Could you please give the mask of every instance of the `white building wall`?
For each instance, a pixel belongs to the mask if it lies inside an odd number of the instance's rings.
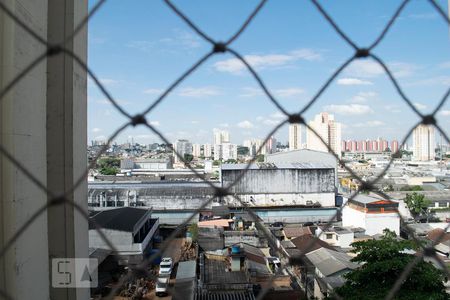
[[[204,144],[203,147],[203,154],[205,158],[211,158],[212,156],[212,145],[210,144]]]
[[[365,213],[354,209],[347,205],[343,207],[342,214],[342,226],[347,227],[357,227],[366,228],[365,217]]]
[[[400,220],[399,216],[395,213],[366,213],[359,211],[347,206],[345,206],[342,212],[342,225],[345,227],[360,227],[366,229],[366,234],[370,235],[379,234],[383,234],[383,230],[386,228],[392,231],[395,231],[398,236],[400,233]]]
[[[289,127],[289,150],[297,150],[301,149],[302,143],[302,135],[301,137],[302,132],[302,128],[301,124],[290,124]]]
[[[378,234],[383,234],[383,230],[387,228],[388,229],[395,232],[398,236],[400,233],[400,220],[399,216],[395,213],[380,213],[378,214],[366,214],[366,234],[371,235]]]
[[[300,194],[296,194],[290,193],[292,194],[239,194],[239,197],[242,201],[250,206],[276,206],[299,205],[306,205],[308,200],[314,203],[318,202],[324,207],[335,207],[335,193],[316,193]],[[225,201],[231,205],[241,206],[240,202],[233,197],[229,196],[225,197]]]

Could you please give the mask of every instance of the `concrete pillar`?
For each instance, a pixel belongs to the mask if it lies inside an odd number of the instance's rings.
[[[46,65],[45,60],[23,78],[0,102],[0,144],[45,184],[46,180]],[[0,260],[0,288],[16,299],[49,299],[49,277],[44,275],[49,273],[47,235],[47,218],[44,212],[23,234]],[[4,157],[0,154],[0,247],[4,246],[31,215],[47,202],[47,196],[32,183]],[[28,35],[0,10],[0,89],[5,86],[36,57],[44,52],[45,48]],[[7,0],[2,2],[36,32],[45,37],[47,28],[47,2],[30,0]]]
[[[49,188],[58,194],[67,192],[83,174],[87,165],[86,151],[87,131],[87,84],[86,71],[77,65],[73,58],[64,54],[49,57],[47,64],[48,75],[47,84],[47,180]],[[52,207],[48,210],[49,257],[67,257],[88,258],[88,224],[81,214],[70,205],[66,204],[60,206]],[[49,42],[54,44],[66,39],[87,13],[87,0],[48,0],[48,30],[47,37]],[[87,61],[87,28],[85,28],[73,39],[64,46],[79,56],[83,61]],[[50,295],[52,299],[88,299],[90,290],[82,289],[69,289],[51,288]],[[83,184],[69,195],[70,199],[87,209],[87,184]]]
[[[0,144],[4,147],[34,175],[56,193],[65,193],[82,173],[86,165],[86,73],[75,65],[70,57],[59,55],[44,60],[21,80],[0,102]],[[52,289],[51,284],[50,264],[53,257],[88,257],[88,224],[69,204],[47,210],[29,227],[0,261],[0,288],[16,299],[88,299],[90,291],[78,289]],[[0,249],[35,212],[49,201],[46,195],[9,162],[4,156],[0,155]],[[64,39],[87,12],[87,1],[69,0],[2,0],[6,5],[22,20],[41,36],[55,42]],[[46,49],[0,11],[0,89],[10,82],[10,80]],[[85,30],[72,43],[65,45],[86,60],[87,38]],[[84,182],[75,192],[68,196],[87,209],[87,186]]]

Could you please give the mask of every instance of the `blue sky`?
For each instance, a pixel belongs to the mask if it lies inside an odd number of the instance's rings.
[[[211,49],[210,45],[198,36],[162,1],[135,0],[131,1],[109,0],[89,22],[89,64],[105,86],[124,108],[133,114],[144,110],[182,73]],[[291,112],[300,110],[339,66],[353,54],[352,48],[345,43],[319,13],[310,1],[286,1],[268,1],[247,29],[231,46],[247,58],[282,105]],[[212,142],[213,128],[229,129],[232,142],[239,143],[248,138],[264,138],[281,119],[276,108],[263,93],[250,73],[229,54],[218,54],[210,59],[174,90],[157,108],[147,115],[149,121],[165,134],[170,141],[180,138],[187,138],[194,142]],[[409,3],[383,41],[375,48],[374,53],[386,62],[411,100],[424,112],[431,112],[450,86],[450,30],[428,1],[416,0]],[[326,111],[335,114],[335,119],[343,124],[342,137],[360,139],[382,137],[389,139],[401,139],[417,119],[396,92],[392,84],[378,65],[370,60],[359,60],[345,69],[304,116],[309,119],[319,112]],[[347,1],[320,1],[325,9],[357,45],[367,46],[376,38],[401,1]],[[217,40],[225,40],[235,32],[259,2],[255,1],[173,1],[177,6],[210,36]],[[105,99],[93,82],[89,81],[88,140],[103,139],[126,121]],[[127,130],[115,140],[120,143],[132,139],[142,143],[159,142],[158,138],[146,129],[137,127]],[[450,100],[437,117],[443,128],[450,133]],[[281,142],[287,142],[287,125],[274,135]],[[440,0],[440,6],[447,10],[446,1]]]

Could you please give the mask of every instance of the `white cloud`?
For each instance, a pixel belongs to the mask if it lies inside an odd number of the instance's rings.
[[[423,110],[427,108],[427,106],[423,104],[416,102],[412,104],[419,110]]]
[[[439,68],[448,69],[450,69],[450,61],[445,61],[447,62],[444,62],[440,64],[439,63]]]
[[[436,19],[438,16],[437,14],[433,12],[434,13],[429,13],[413,14],[409,14],[407,17],[411,19],[422,20],[428,19],[428,20],[432,19]]]
[[[384,108],[388,111],[392,113],[397,113],[401,112],[401,110],[398,105],[385,105]]]
[[[230,127],[229,126],[229,124],[227,123],[223,123],[219,124],[219,127],[226,128]]]
[[[247,129],[251,129],[255,127],[250,121],[246,120],[243,121],[238,123],[237,126],[240,128]]]
[[[377,120],[372,120],[374,121],[369,121],[361,123],[357,123],[352,126],[357,127],[363,127],[361,128],[368,127],[378,127],[384,125],[385,125],[385,123],[381,121]]]
[[[160,126],[160,122],[158,121],[150,121],[149,124],[155,127],[156,127]]]
[[[277,97],[285,98],[296,96],[304,93],[304,90],[299,88],[287,88],[283,89],[280,89],[274,90],[274,92]]]
[[[137,40],[133,41],[130,41],[126,46],[130,48],[136,49],[145,52],[149,52],[155,48],[155,42],[143,40]]]
[[[349,115],[360,115],[364,114],[373,113],[373,111],[368,105],[354,104],[333,105],[335,104],[331,105],[324,106],[324,110],[338,114]]]
[[[345,73],[350,74],[356,77],[360,77],[367,78],[376,77],[384,73],[383,68],[376,62],[369,60],[357,60],[352,62],[350,66],[346,69]]]
[[[102,84],[106,86],[115,86],[119,84],[120,82],[121,81],[109,78],[100,78],[99,80],[101,84]]]
[[[260,70],[272,67],[284,67],[296,61],[301,60],[313,61],[321,59],[321,55],[313,50],[309,49],[301,49],[293,51],[284,54],[278,54],[256,55],[245,55],[244,58],[253,68]],[[215,63],[214,66],[217,71],[235,73],[240,74],[246,67],[242,62],[236,58],[233,58],[224,60]]]
[[[408,86],[417,86],[438,85],[443,85],[447,86],[450,85],[450,76],[447,76],[443,75],[441,76],[437,76],[424,79],[415,81],[408,83]]]
[[[361,92],[356,95],[352,97],[350,101],[353,103],[364,103],[368,101],[371,98],[375,97],[377,94],[377,93],[369,91],[370,92]]]
[[[93,128],[92,131],[93,133],[97,133],[102,131],[102,129],[100,128]]]
[[[199,124],[200,122],[196,120],[192,120],[191,123],[192,124]]]
[[[184,97],[189,97],[200,98],[204,97],[211,96],[219,95],[220,93],[218,89],[214,87],[201,87],[199,88],[189,87],[181,89],[178,95]]]
[[[371,60],[356,60],[346,69],[345,73],[355,77],[370,78],[377,77],[385,73],[384,69],[382,67],[378,62]],[[386,62],[388,68],[393,74],[396,78],[401,77],[405,77],[413,75],[418,68],[418,66],[409,63],[399,62]]]
[[[279,111],[276,112],[270,115],[271,118],[276,119],[285,119],[288,117],[281,112]]]
[[[281,122],[278,120],[268,119],[264,119],[262,123],[266,125],[273,126],[277,125]]]
[[[372,85],[373,83],[371,81],[359,79],[357,78],[340,78],[339,80],[338,78],[337,84],[342,85]]]
[[[265,95],[264,94],[262,90],[263,89],[258,88],[248,87],[243,87],[242,90],[241,94],[238,96],[243,97],[253,97]]]
[[[438,113],[444,116],[450,116],[450,110],[443,110]]]
[[[163,91],[163,89],[151,88],[147,89],[143,91],[144,94],[157,95],[162,93]]]
[[[98,136],[94,137],[94,140],[99,141],[107,141],[107,137],[103,135]]]
[[[293,87],[291,88],[287,88],[277,89],[271,90],[274,96],[282,98],[287,98],[296,96],[304,93],[304,89],[298,88]],[[244,87],[241,92],[240,97],[251,97],[264,96],[265,94],[261,88],[245,87]]]

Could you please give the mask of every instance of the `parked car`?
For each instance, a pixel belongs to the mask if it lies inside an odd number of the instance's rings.
[[[168,257],[163,257],[160,264],[159,275],[162,276],[167,276],[169,277],[172,271],[173,265],[172,258]]]
[[[156,283],[155,293],[157,297],[167,296],[168,294],[169,277],[158,277]]]

